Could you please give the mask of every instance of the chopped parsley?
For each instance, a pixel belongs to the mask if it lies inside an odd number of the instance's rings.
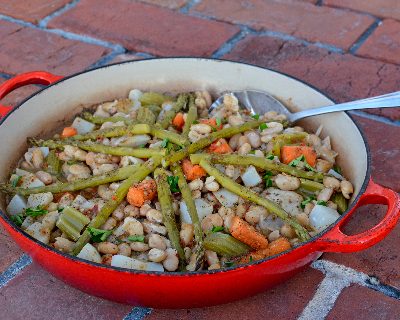
[[[273,183],[271,179],[269,178],[265,180],[266,187],[269,188],[267,187],[272,187]]]
[[[254,257],[250,256],[249,261],[250,263],[253,262],[253,258]]]
[[[126,239],[129,241],[134,242],[144,242],[144,238],[146,238],[142,235],[136,235],[134,236],[130,236]]]
[[[167,138],[163,139],[163,140],[161,144],[162,149],[163,148],[167,148],[169,143],[169,139]]]
[[[222,226],[213,226],[211,230],[213,233],[218,232],[224,231],[224,227]]]
[[[263,175],[263,180],[265,180],[265,183],[266,187],[272,187],[273,182],[271,178],[272,174],[273,175],[271,171],[266,171],[264,177]]]
[[[231,267],[235,264],[234,261],[225,261],[224,264],[225,267]]]
[[[59,208],[56,210],[60,213],[63,212],[64,208]]]
[[[35,217],[43,215],[48,213],[48,210],[44,209],[40,206],[35,207],[37,208],[29,208],[25,209],[25,216],[30,216]]]
[[[259,127],[260,131],[264,131],[263,130],[268,128],[268,125],[266,123],[262,123],[262,125],[261,123]]]
[[[260,116],[259,114],[255,114],[250,116],[252,117],[252,118],[256,120],[259,120]]]
[[[18,215],[14,215],[10,216],[10,218],[17,226],[21,227],[22,224],[25,219],[25,216],[22,214],[16,214]]]
[[[340,166],[337,165],[336,164],[333,168],[334,171],[341,175],[342,174],[342,170]]]
[[[322,200],[319,200],[315,203],[318,205],[327,206],[327,202]]]
[[[91,236],[91,240],[96,243],[101,242],[103,242],[112,234],[112,230],[105,230],[97,229],[92,227],[88,227],[87,229],[89,232]]]
[[[316,197],[311,196],[309,197],[308,197],[303,201],[302,201],[300,206],[304,209],[307,204],[316,199],[314,198]]]
[[[222,122],[223,121],[219,118],[216,118],[216,124],[219,128],[221,126]]]
[[[180,192],[180,189],[178,185],[178,180],[179,180],[178,176],[168,176],[167,179],[167,181],[170,187],[170,191],[173,193]]]
[[[270,160],[274,160],[274,155],[272,154],[267,154],[266,157],[266,159]]]
[[[192,125],[193,124],[199,124],[199,122],[200,121],[197,120],[193,121]]]
[[[254,155],[255,154],[255,150],[251,150],[248,154],[253,154]]]
[[[301,161],[302,163],[305,159],[304,155],[302,155],[298,157],[290,162],[288,165],[294,167],[298,166]]]
[[[138,147],[140,148],[145,148],[146,146],[147,145],[143,144]]]

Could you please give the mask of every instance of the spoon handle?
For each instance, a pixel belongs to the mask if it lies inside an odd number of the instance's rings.
[[[290,117],[289,121],[293,122],[306,117],[328,113],[340,111],[365,109],[374,108],[383,108],[396,107],[400,106],[400,91],[395,92],[379,96],[348,102],[327,106],[317,108],[309,109],[294,113]]]

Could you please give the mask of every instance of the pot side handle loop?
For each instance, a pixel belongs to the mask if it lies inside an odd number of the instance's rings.
[[[55,75],[47,72],[41,71],[36,71],[20,74],[6,81],[0,85],[0,99],[4,98],[7,94],[20,87],[31,84],[37,84],[48,85],[53,83],[63,78],[62,76]],[[13,109],[11,106],[4,106],[0,104],[0,119]]]
[[[331,230],[324,235],[315,242],[318,251],[329,252],[354,252],[366,249],[374,245],[386,237],[395,226],[399,219],[400,215],[400,195],[396,192],[375,183],[370,179],[368,186],[365,192],[351,211],[347,213],[346,217],[343,219]],[[387,205],[387,210],[382,220],[374,227],[361,233],[354,235],[345,235],[340,229],[359,207],[368,204],[380,204]]]

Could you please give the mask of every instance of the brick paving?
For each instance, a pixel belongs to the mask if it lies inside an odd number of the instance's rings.
[[[397,91],[400,87],[400,6],[397,0],[248,0],[244,1],[210,0],[167,0],[115,1],[95,0],[12,1],[0,0],[0,83],[18,73],[36,70],[44,70],[64,75],[104,64],[151,57],[187,55],[220,58],[252,63],[290,74],[315,86],[337,101],[344,101]],[[283,285],[250,298],[233,303],[210,308],[181,310],[152,310],[117,304],[87,295],[64,284],[35,265],[30,263],[4,231],[0,229],[0,312],[2,319],[205,319],[213,318],[228,319],[398,319],[400,312],[399,225],[389,236],[376,246],[361,252],[349,254],[325,254],[322,261]],[[400,192],[398,163],[400,159],[400,107],[382,110],[376,109],[357,113],[355,119],[364,131],[372,152],[372,174],[377,182]],[[343,230],[349,234],[370,228],[381,218],[385,210],[383,206],[362,207]],[[2,104],[15,105],[38,89],[32,85],[17,90],[2,100]],[[323,286],[333,279],[344,282],[338,292],[325,292]],[[346,276],[341,266],[348,267],[352,276]],[[317,302],[324,312],[312,310]]]

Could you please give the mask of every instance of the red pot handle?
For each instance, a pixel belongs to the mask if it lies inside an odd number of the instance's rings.
[[[31,84],[37,84],[48,85],[53,83],[63,78],[62,76],[55,75],[47,72],[41,71],[30,72],[21,74],[14,77],[6,81],[0,85],[0,99],[4,98],[7,94],[20,87]],[[13,109],[11,106],[4,106],[0,104],[0,119]]]
[[[400,197],[398,193],[375,183],[370,179],[368,186],[365,192],[360,198],[356,205],[352,209],[335,227],[316,241],[316,244],[319,251],[330,252],[354,252],[366,249],[374,245],[386,237],[395,226],[400,216]],[[361,233],[354,235],[345,235],[340,229],[352,215],[356,210],[359,207],[367,204],[383,204],[388,206],[386,214],[383,218],[377,225],[370,229]]]

